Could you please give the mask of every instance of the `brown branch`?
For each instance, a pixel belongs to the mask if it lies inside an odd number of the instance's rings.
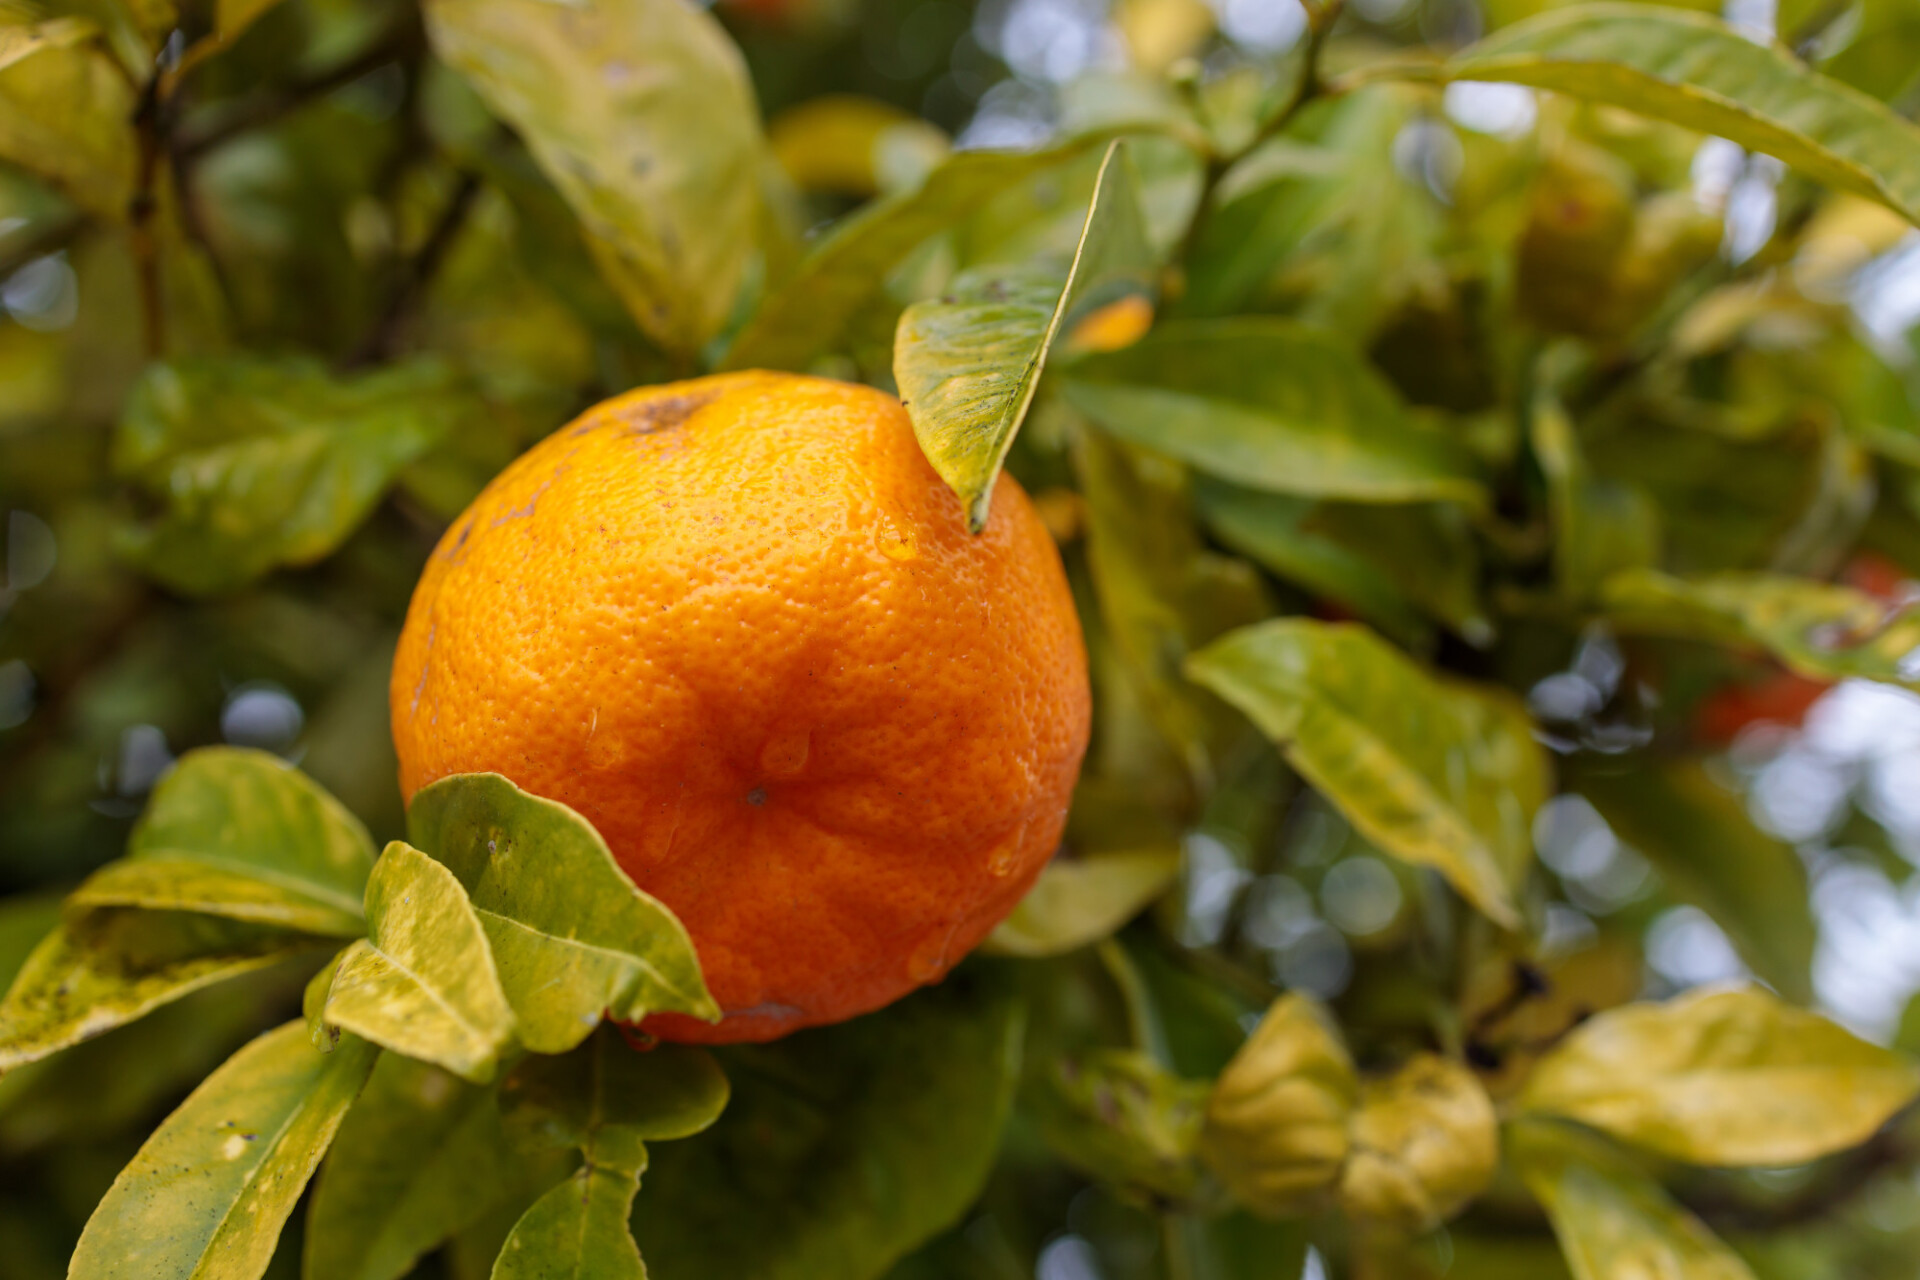
[[[463,169],[444,209],[417,252],[405,263],[394,289],[369,335],[345,362],[347,369],[373,365],[391,356],[398,345],[404,326],[426,291],[468,215],[482,186],[478,173]]]

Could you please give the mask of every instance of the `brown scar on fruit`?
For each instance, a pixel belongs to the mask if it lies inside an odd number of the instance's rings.
[[[610,416],[619,424],[622,435],[646,435],[673,429],[683,424],[702,408],[717,398],[717,392],[652,399],[640,404],[615,410]]]

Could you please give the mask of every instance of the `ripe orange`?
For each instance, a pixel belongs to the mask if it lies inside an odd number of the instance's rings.
[[[1090,702],[1081,632],[1057,551],[1017,482],[1001,477],[984,533],[968,535],[961,506],[921,455],[900,402],[868,387],[755,371],[644,389],[603,403],[532,449],[495,479],[442,538],[414,594],[392,671],[391,714],[405,795],[451,772],[494,771],[585,814],[635,881],[686,923],[725,1019],[714,1027],[682,1016],[649,1018],[646,1030],[682,1041],[757,1041],[871,1010],[941,976],[1011,910],[1056,848],[1088,732]]]

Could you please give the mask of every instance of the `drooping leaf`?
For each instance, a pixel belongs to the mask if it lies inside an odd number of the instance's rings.
[[[643,330],[670,351],[692,354],[720,331],[732,310],[757,245],[762,209],[760,172],[768,160],[751,84],[738,51],[709,14],[685,0],[597,0],[563,7],[534,0],[430,0],[424,12],[436,52],[467,79],[497,114],[514,127],[580,219],[596,258]]]
[[[1548,766],[1523,707],[1504,692],[1435,677],[1361,626],[1283,618],[1234,632],[1187,661],[1191,677],[1237,706],[1282,747],[1289,761],[1366,836],[1385,853],[1438,870],[1491,919],[1510,928],[1518,922],[1513,895],[1531,860],[1531,818],[1548,792]]]
[[[667,908],[635,887],[590,824],[566,806],[525,793],[501,776],[490,774],[447,777],[415,793],[408,814],[411,842],[450,869],[467,892],[487,937],[503,988],[520,1024],[520,1041],[536,1053],[561,1053],[582,1042],[605,1014],[632,1024],[655,1012],[679,1012],[712,1020],[719,1016],[685,929]]]
[[[646,1280],[647,1273],[629,1226],[630,1210],[639,1187],[637,1173],[587,1165],[539,1199],[514,1226],[492,1270],[492,1280]]]
[[[1720,136],[1780,159],[1821,182],[1883,202],[1913,221],[1920,220],[1920,131],[1877,101],[1813,72],[1780,44],[1756,42],[1713,17],[1650,5],[1603,3],[1552,11],[1500,31],[1457,55],[1443,67],[1447,79],[1493,81],[1529,85],[1644,114],[1687,128]]]
[[[468,1084],[436,1066],[385,1053],[341,1128],[316,1180],[305,1232],[304,1274],[310,1280],[394,1280],[410,1271],[416,1259],[487,1212],[487,1208],[527,1183],[530,1173],[548,1174],[546,1167],[510,1145],[501,1124],[495,1090]]]
[[[366,929],[360,900],[373,860],[372,841],[361,821],[302,773],[266,752],[220,747],[189,752],[161,780],[128,841],[127,857],[96,872],[71,897],[81,907],[130,907],[197,912],[322,935],[356,937]]]
[[[457,425],[484,411],[444,365],[427,359],[355,377],[337,377],[312,360],[233,357],[189,359],[151,366],[130,395],[112,447],[115,468],[163,505],[156,521],[126,529],[121,547],[142,569],[177,591],[205,595],[235,589],[279,565],[305,565],[328,555],[361,523],[397,472]]]
[[[204,986],[305,954],[314,954],[322,939],[222,918],[182,912],[99,909],[68,919],[38,945],[0,1003],[0,1072],[30,1062],[130,1021]]]
[[[923,451],[966,508],[970,527],[976,533],[985,527],[994,483],[1034,395],[1054,338],[1100,307],[1153,292],[1153,252],[1148,244],[1132,164],[1123,142],[1114,141],[1106,153],[1072,263],[1062,278],[1046,269],[981,269],[961,275],[943,297],[911,305],[901,316],[894,346],[893,373]]]
[[[635,1235],[660,1276],[754,1276],[766,1280],[868,1280],[957,1217],[977,1195],[995,1156],[1018,1068],[1022,1009],[987,969],[969,968],[878,1013],[832,1027],[804,1031],[769,1045],[736,1047],[725,1056],[734,1095],[719,1123],[697,1141],[660,1147],[634,1215]]]
[[[788,279],[762,305],[733,342],[722,364],[725,369],[800,369],[839,340],[860,308],[880,290],[884,277],[915,248],[977,210],[1019,180],[1058,166],[1105,140],[1092,134],[1041,152],[963,152],[949,158],[916,187],[873,202],[839,224],[808,253]]]
[[[1509,1154],[1515,1168],[1547,1212],[1575,1280],[1637,1280],[1649,1276],[1670,1276],[1687,1280],[1755,1280],[1747,1266],[1699,1220],[1671,1200],[1655,1181],[1594,1139],[1565,1126],[1524,1123],[1510,1129]]]
[[[87,1223],[73,1258],[70,1277],[81,1280],[133,1275],[201,1280],[257,1280],[271,1259],[283,1225],[373,1066],[378,1049],[349,1037],[331,1054],[321,1054],[308,1041],[305,1026],[296,1020],[256,1039],[210,1076],[148,1140],[115,1181]]]
[[[391,842],[375,866],[365,892],[369,937],[352,944],[342,957],[329,984],[322,1017],[327,1022],[398,1053],[440,1065],[471,1082],[488,1083],[514,1038],[515,1021],[480,922],[460,883],[448,868],[403,842]]]
[[[127,217],[135,176],[135,137],[131,122],[135,93],[100,43],[98,24],[84,18],[60,17],[36,24],[7,27],[0,41],[0,157],[42,177],[88,212],[117,222]]]
[[[1794,847],[1757,829],[1739,796],[1718,783],[1696,762],[1680,761],[1660,766],[1648,765],[1623,774],[1583,769],[1575,785],[1620,837],[1653,863],[1667,887],[1677,896],[1707,912],[1725,932],[1749,967],[1793,1002],[1812,999],[1810,970],[1816,938],[1805,867]]]
[[[1033,1097],[1042,1134],[1054,1154],[1101,1183],[1133,1197],[1157,1197],[1179,1204],[1193,1199],[1204,1176],[1196,1155],[1209,1084],[1181,1079],[1139,1051],[1101,1050],[1055,1061],[1043,1074]]]
[[[1849,587],[1776,574],[1727,572],[1684,579],[1650,570],[1636,570],[1613,575],[1603,585],[1598,603],[1611,623],[1622,631],[1693,639],[1736,647],[1764,650],[1794,672],[1812,679],[1866,678],[1920,688],[1920,610],[1903,609]]]
[[[1391,388],[1348,344],[1294,321],[1264,317],[1167,323],[1123,351],[1085,356],[1063,371],[1063,391],[1069,403],[1104,428],[1127,441],[1178,458],[1211,475],[1261,490],[1371,502],[1405,502],[1444,498],[1479,506],[1485,500],[1471,459],[1457,440],[1414,422]]]
[[[1167,889],[1179,872],[1181,856],[1178,846],[1091,852],[1077,857],[1056,856],[1015,909],[982,944],[989,953],[1033,958],[1062,954],[1108,937]]]
[[[1243,729],[1233,714],[1183,681],[1179,665],[1188,654],[1225,632],[1268,615],[1272,610],[1257,575],[1248,564],[1206,552],[1193,524],[1184,468],[1091,431],[1083,431],[1073,453],[1087,505],[1089,560],[1101,612],[1115,649],[1141,696],[1149,719],[1197,784],[1210,782],[1217,757]]]
[[[630,1046],[614,1028],[603,1025],[591,1038],[565,1055],[527,1057],[503,1083],[500,1101],[509,1127],[535,1132],[547,1146],[578,1150],[589,1165],[637,1174],[646,1166],[645,1142],[687,1138],[710,1127],[725,1110],[729,1095],[728,1079],[708,1052],[692,1046],[662,1044],[643,1051]]]
[[[1758,988],[1688,994],[1665,1003],[1629,1005],[1595,1016],[1539,1061],[1518,1100],[1526,1112],[1570,1118],[1671,1158],[1707,1165],[1791,1165],[1857,1145],[1920,1092],[1920,1069],[1902,1056],[1864,1041],[1823,1017],[1787,1006]]]

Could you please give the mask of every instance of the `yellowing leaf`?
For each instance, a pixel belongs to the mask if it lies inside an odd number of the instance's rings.
[[[62,923],[31,953],[0,1005],[0,1072],[30,1062],[129,1022],[202,987],[314,951],[320,939],[214,916],[110,908],[91,911]]]
[[[379,1050],[350,1037],[332,1054],[322,1054],[310,1045],[304,1025],[296,1021],[260,1036],[207,1078],[145,1143],[109,1189],[84,1229],[68,1273],[73,1280],[107,1280],[108,1276],[179,1277],[183,1280],[257,1280],[271,1259],[283,1225],[372,1068]]]
[[[1365,1082],[1349,1126],[1352,1150],[1340,1176],[1340,1203],[1347,1214],[1359,1220],[1384,1224],[1405,1232],[1428,1231],[1452,1217],[1489,1187],[1499,1163],[1498,1126],[1492,1103],[1474,1074],[1460,1063],[1432,1054],[1419,1054],[1387,1078]]]
[[[1822,1017],[1787,1006],[1762,990],[1750,989],[1689,994],[1663,1004],[1637,1004],[1602,1013],[1582,1026],[1536,1065],[1517,1102],[1524,1111],[1570,1118],[1672,1158],[1705,1165],[1794,1165],[1859,1144],[1920,1092],[1920,1069],[1895,1053],[1868,1043]]]
[[[1164,892],[1178,874],[1182,854],[1177,846],[1094,852],[1075,857],[1055,856],[1017,907],[986,940],[982,948],[992,954],[1039,957],[1062,954],[1108,937]]]
[[[1523,1179],[1547,1212],[1575,1280],[1643,1280],[1650,1276],[1683,1280],[1755,1280],[1748,1266],[1695,1217],[1673,1202],[1654,1180],[1627,1164],[1602,1144],[1567,1127],[1525,1123],[1510,1130],[1510,1158]]]
[[[1079,315],[1127,295],[1151,291],[1153,263],[1133,170],[1123,142],[1115,141],[1106,152],[1071,267],[1062,279],[1042,269],[1012,270],[985,268],[962,275],[943,297],[909,306],[901,317],[895,337],[893,371],[923,452],[965,506],[970,528],[977,533],[985,527],[995,480],[1032,400],[1054,338]]]
[[[596,258],[644,331],[671,351],[692,354],[718,333],[731,313],[756,247],[762,208],[760,174],[766,155],[751,84],[737,49],[709,14],[688,0],[589,0],[563,5],[531,0],[431,0],[423,9],[435,51],[469,81],[495,112],[516,129],[582,222]]]
[[[1289,761],[1371,841],[1388,854],[1438,870],[1490,918],[1508,928],[1519,924],[1512,896],[1531,862],[1531,818],[1547,794],[1550,771],[1525,710],[1507,693],[1430,675],[1363,627],[1289,618],[1235,631],[1188,660],[1189,676],[1242,710],[1283,749]]]
[[[1241,485],[1276,492],[1380,502],[1450,499],[1477,505],[1485,501],[1470,456],[1452,437],[1414,423],[1389,385],[1346,342],[1293,321],[1265,317],[1169,322],[1123,350],[1079,358],[1064,370],[1062,388],[1068,402],[1112,434]]]
[[[1871,98],[1814,72],[1778,43],[1757,43],[1713,17],[1660,7],[1613,3],[1585,5],[1547,13],[1500,31],[1457,55],[1444,66],[1445,78],[1525,84],[1642,113],[1773,155],[1821,182],[1884,202],[1913,221],[1920,221],[1920,130]]]
[[[1768,652],[1793,671],[1813,679],[1866,678],[1920,688],[1920,610],[1896,607],[1850,587],[1777,574],[1727,572],[1682,579],[1648,569],[1613,574],[1603,585],[1598,602],[1610,622],[1623,631],[1687,638]]]
[[[477,913],[525,1046],[537,1053],[561,1053],[585,1040],[604,1015],[636,1023],[652,1012],[675,1011],[716,1021],[721,1012],[706,989],[690,939],[670,910],[635,887],[588,822],[566,806],[525,793],[499,775],[451,775],[415,793],[408,813],[411,842],[454,872]]]
[[[136,143],[131,121],[135,92],[97,40],[98,26],[84,19],[56,18],[41,24],[0,28],[0,160],[9,161],[47,180],[87,212],[117,222],[126,218],[133,189]]]
[[[515,1022],[480,923],[459,882],[446,867],[398,840],[390,844],[375,867],[365,891],[369,937],[350,945],[330,981],[322,1016],[325,1021],[398,1053],[437,1064],[477,1084],[491,1080],[514,1036]]]
[[[128,842],[127,857],[96,872],[70,898],[77,907],[126,907],[197,912],[322,935],[356,937],[366,929],[360,900],[373,860],[372,842],[362,823],[322,788],[278,758],[263,752],[230,748],[207,748],[187,753],[159,783]]]

